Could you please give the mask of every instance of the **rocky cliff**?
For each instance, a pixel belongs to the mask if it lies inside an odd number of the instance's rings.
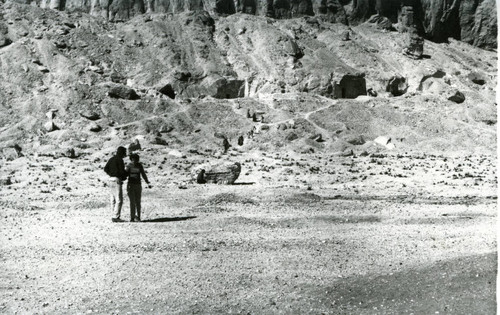
[[[354,2],[353,8],[350,17],[350,21],[355,24],[366,20],[372,15],[377,13],[388,18],[395,23],[399,22],[404,29],[406,23],[414,24],[421,34],[428,39],[437,42],[447,41],[449,37],[459,40],[487,49],[495,49],[497,45],[497,23],[496,6],[494,0],[359,0]]]
[[[124,21],[145,13],[177,13],[187,11],[203,10],[213,14],[231,15],[240,12],[248,14],[266,16],[280,19],[293,18],[305,16],[317,16],[329,22],[340,23],[351,23],[356,24],[368,20],[372,15],[377,14],[386,17],[392,22],[402,24],[399,30],[405,30],[405,24],[414,24],[421,35],[428,39],[438,42],[447,41],[450,37],[459,40],[487,49],[494,49],[497,45],[497,30],[496,7],[494,0],[353,0],[349,1],[343,0],[40,0],[14,0],[16,1],[51,9],[84,12],[103,17],[112,21]]]

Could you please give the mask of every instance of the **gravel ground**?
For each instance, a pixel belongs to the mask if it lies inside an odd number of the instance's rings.
[[[27,157],[4,163],[2,173],[10,174],[11,184],[0,186],[2,213],[0,221],[1,265],[0,313],[9,314],[72,314],[85,313],[110,314],[387,314],[494,314],[496,310],[495,296],[497,259],[496,225],[497,215],[495,172],[490,168],[494,159],[483,156],[455,157],[396,157],[334,158],[330,166],[324,165],[324,160],[310,158],[308,167],[300,168],[300,157],[296,157],[286,180],[281,175],[282,168],[267,169],[262,167],[280,159],[261,156],[252,163],[245,163],[237,186],[196,185],[170,171],[177,160],[166,161],[162,168],[169,176],[160,177],[152,154],[144,153],[153,187],[143,191],[143,223],[112,223],[106,188],[100,178],[100,164],[92,166],[83,158],[77,160]],[[307,171],[316,163],[323,163],[321,172]],[[129,220],[126,196],[122,218]],[[442,172],[443,166],[455,171]],[[183,163],[196,162],[189,157]],[[392,171],[385,175],[389,164]]]

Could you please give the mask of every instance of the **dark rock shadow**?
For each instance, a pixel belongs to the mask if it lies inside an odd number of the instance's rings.
[[[232,184],[234,185],[253,185],[256,183],[254,182],[240,182],[236,183],[236,182]]]
[[[140,222],[146,223],[150,223],[167,222],[180,221],[184,221],[197,218],[196,216],[187,216],[185,217],[170,217],[151,219],[147,220],[143,220]]]

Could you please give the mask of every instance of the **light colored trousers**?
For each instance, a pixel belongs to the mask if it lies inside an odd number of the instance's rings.
[[[141,217],[141,200],[142,188],[141,184],[130,184],[130,182],[127,186],[127,191],[130,202],[130,219],[132,220],[135,218],[140,219]]]
[[[112,210],[114,214],[113,218],[118,219],[119,219],[121,215],[121,211],[123,203],[123,192],[122,188],[123,184],[123,181],[117,178],[111,178],[110,181],[110,190],[111,200]]]

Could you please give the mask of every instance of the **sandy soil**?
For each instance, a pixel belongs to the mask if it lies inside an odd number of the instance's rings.
[[[2,213],[0,221],[1,267],[0,312],[7,314],[63,314],[88,313],[113,314],[494,314],[496,310],[495,294],[497,261],[496,223],[497,219],[495,157],[486,155],[452,156],[417,155],[375,155],[363,157],[270,154],[251,152],[223,157],[243,163],[243,171],[235,186],[197,185],[188,181],[190,166],[211,158],[203,155],[163,159],[155,150],[140,153],[155,187],[143,190],[143,223],[112,223],[102,167],[107,157],[84,156],[76,159],[29,156],[2,163],[2,174],[8,174],[11,184],[4,179],[0,191]],[[122,218],[129,220],[126,196]]]

